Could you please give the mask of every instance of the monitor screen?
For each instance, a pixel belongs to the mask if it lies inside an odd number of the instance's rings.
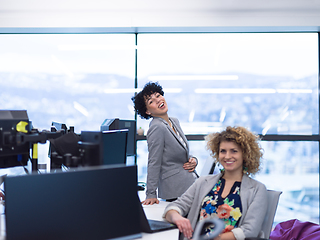
[[[101,166],[97,167],[78,168],[74,171],[40,174],[35,174],[11,177],[6,177],[4,184],[6,195],[5,207],[6,211],[6,239],[60,240],[79,239],[79,240],[94,239],[134,239],[140,236],[140,228],[138,207],[135,201],[130,200],[136,198],[137,194],[137,171],[136,166]]]
[[[126,153],[127,151],[127,156],[135,156],[136,154],[136,121],[134,120],[128,120],[116,118],[112,119],[105,119],[100,128],[101,131],[111,130],[128,129],[128,135],[127,148]]]
[[[128,131],[127,129],[118,130],[102,131],[101,132],[95,131],[81,131],[81,137],[80,148],[84,149],[84,157],[83,161],[84,165],[94,166],[95,165],[125,164],[126,164],[126,151]]]

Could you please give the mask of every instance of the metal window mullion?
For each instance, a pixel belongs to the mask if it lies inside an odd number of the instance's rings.
[[[138,55],[137,50],[137,39],[138,35],[139,34],[135,33],[135,73],[134,88],[136,89],[138,88],[137,73],[137,53]],[[134,162],[136,166],[137,164],[137,139],[134,144],[135,144],[135,149]],[[135,110],[135,116],[134,114],[135,120],[137,123],[137,114]]]
[[[320,99],[319,95],[320,91],[320,32],[318,32],[318,136],[320,136]],[[319,202],[318,211],[319,217],[318,221],[320,222],[320,200]],[[318,140],[318,151],[320,148],[320,140]],[[319,166],[318,172],[320,173],[320,164]],[[319,162],[320,163],[320,152],[319,153]],[[319,198],[320,196],[320,186],[319,188]],[[320,182],[320,175],[319,173],[319,184]]]

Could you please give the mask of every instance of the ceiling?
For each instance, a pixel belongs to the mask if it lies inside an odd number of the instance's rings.
[[[207,31],[249,31],[256,31],[257,27],[261,31],[269,31],[270,26],[278,31],[301,29],[305,31],[318,31],[320,26],[320,0],[163,0],[159,1],[151,0],[59,0],[52,1],[46,0],[0,0],[0,32],[12,31],[23,31],[27,28],[100,28],[104,28],[97,31],[109,31],[109,28],[120,28],[129,31],[140,32],[163,28],[163,31],[168,31],[168,28],[176,28],[172,31],[189,31],[190,28]]]
[[[299,12],[303,11],[308,12],[319,12],[320,8],[320,0],[239,0],[163,0],[159,1],[151,0],[72,0],[57,0],[53,1],[43,0],[0,0],[0,11],[76,11],[80,10],[97,11],[129,11],[127,10],[136,11],[207,11],[278,11],[295,11]]]

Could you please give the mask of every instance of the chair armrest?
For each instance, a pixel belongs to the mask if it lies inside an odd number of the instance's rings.
[[[208,218],[198,222],[198,223],[194,231],[193,238],[193,240],[209,240],[213,239],[219,235],[222,231],[224,228],[224,222],[220,219],[216,217],[212,218]],[[205,224],[209,224],[213,226],[214,226],[214,231],[209,234],[210,235],[201,235],[202,230]]]

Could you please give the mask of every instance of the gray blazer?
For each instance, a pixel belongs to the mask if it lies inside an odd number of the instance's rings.
[[[245,175],[244,175],[242,179],[240,190],[240,195],[242,207],[242,215],[238,227],[232,230],[237,240],[242,240],[249,237],[261,237],[260,232],[262,224],[264,220],[267,209],[267,190],[265,185]],[[167,205],[163,217],[165,216],[166,212],[173,209],[178,211],[183,216],[187,216],[194,230],[198,220],[202,201],[209,192],[221,177],[221,173],[216,175],[210,175],[201,177],[177,200]],[[180,239],[183,239],[182,233]]]
[[[157,198],[157,187],[159,197],[165,199],[170,199],[180,197],[192,184],[195,180],[194,174],[188,171],[183,169],[183,164],[189,160],[189,149],[188,142],[180,126],[178,119],[174,118],[170,118],[172,124],[183,140],[183,143],[171,128],[167,122],[163,119],[155,116],[150,123],[148,132],[147,133],[148,155],[147,183],[146,198]]]

